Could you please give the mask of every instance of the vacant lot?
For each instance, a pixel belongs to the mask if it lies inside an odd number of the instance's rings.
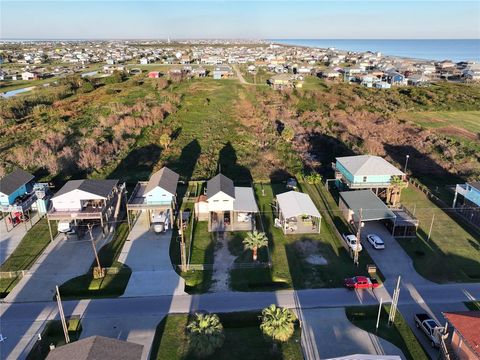
[[[412,211],[415,207],[415,216],[420,220],[417,239],[408,240],[399,240],[400,244],[413,259],[416,270],[423,276],[435,282],[473,282],[480,281],[480,235],[460,225],[446,213],[432,202],[420,191],[412,186],[410,186],[402,192],[402,203]],[[427,240],[433,217],[433,223],[431,237]]]
[[[298,327],[293,337],[287,342],[278,347],[277,352],[273,352],[272,343],[266,340],[259,328],[260,322],[259,318],[260,312],[240,312],[238,313],[219,314],[220,319],[224,327],[225,335],[225,341],[222,347],[206,359],[214,359],[218,360],[225,359],[231,360],[258,359],[281,359],[298,360],[303,359],[300,341],[300,330]],[[173,315],[169,315],[158,325],[152,346],[150,360],[173,360],[194,359],[198,358],[189,352],[188,336],[186,328],[189,320],[189,315],[184,315],[177,314]]]

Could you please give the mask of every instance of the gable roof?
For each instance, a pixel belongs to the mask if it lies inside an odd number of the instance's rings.
[[[404,176],[405,174],[394,166],[384,159],[378,156],[366,155],[360,155],[356,156],[339,157],[335,159],[348,171],[354,176],[364,176],[381,175],[400,176]]]
[[[26,184],[34,179],[33,175],[21,169],[17,169],[0,179],[0,192],[6,195],[10,195],[23,185]]]
[[[322,217],[308,194],[303,193],[295,191],[289,191],[276,196],[278,203],[280,209],[285,218],[289,218],[298,216],[303,215],[307,215],[317,217]]]
[[[144,191],[144,195],[148,193],[158,186],[159,187],[167,191],[174,196],[176,194],[177,184],[179,179],[179,175],[175,172],[166,167],[164,167],[153,174],[150,178],[148,182]]]
[[[386,219],[395,219],[396,215],[370,190],[358,190],[354,191],[346,191],[338,193],[340,196],[348,207],[348,208],[354,212],[354,221],[358,222],[358,220],[360,209],[362,209],[362,221],[370,221]]]
[[[51,351],[46,358],[48,360],[65,360],[69,359],[82,360],[137,360],[141,359],[143,349],[143,345],[128,342],[101,336],[92,336],[59,347]]]
[[[119,180],[108,179],[104,180],[88,179],[81,180],[71,180],[66,183],[52,198],[53,199],[70,192],[76,190],[80,190],[102,197],[106,198],[112,191],[117,184]]]
[[[466,311],[462,312],[458,312],[444,313],[444,316],[448,321],[456,330],[461,336],[475,354],[480,357],[480,311]]]
[[[222,174],[218,174],[207,182],[207,198],[209,199],[218,193],[222,192],[226,194],[235,199],[235,190],[233,181]]]

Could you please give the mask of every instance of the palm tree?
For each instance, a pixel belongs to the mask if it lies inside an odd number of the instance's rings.
[[[206,314],[196,313],[193,320],[188,324],[187,329],[189,331],[190,347],[194,354],[199,357],[206,357],[212,354],[223,345],[224,337],[223,327],[217,314]]]
[[[390,187],[391,185],[390,194],[390,202],[391,202],[394,207],[400,197],[402,188],[403,187],[405,186],[405,183],[403,179],[398,176],[393,176],[390,181]]]
[[[277,342],[284,342],[290,339],[293,334],[294,334],[296,317],[294,313],[289,309],[278,307],[274,304],[262,310],[261,321],[260,328],[265,335],[272,339],[274,348],[276,347]]]
[[[250,232],[244,240],[243,239],[244,249],[247,250],[252,250],[253,252],[253,261],[257,261],[257,250],[268,245],[268,239],[265,233],[261,232],[257,232],[256,230],[251,233]]]

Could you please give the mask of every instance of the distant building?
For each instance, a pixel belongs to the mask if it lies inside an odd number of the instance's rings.
[[[233,75],[233,72],[230,66],[225,65],[221,65],[214,68],[213,73],[213,78],[216,79],[220,79],[227,78]]]
[[[471,182],[464,184],[456,184],[455,194],[452,207],[460,214],[464,216],[470,222],[475,225],[480,226],[480,180],[475,182]]]
[[[152,71],[148,73],[148,78],[158,78],[160,77],[160,73],[157,71]]]
[[[453,329],[447,339],[442,340],[442,346],[441,351],[443,359],[474,360],[480,359],[480,311],[466,311],[464,312],[459,312],[443,313],[444,316]]]

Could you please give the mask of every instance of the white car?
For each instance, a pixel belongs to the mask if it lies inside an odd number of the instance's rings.
[[[385,245],[384,242],[378,235],[374,234],[368,234],[367,237],[368,242],[376,249],[380,250],[381,249],[385,249]]]
[[[356,251],[361,252],[363,248],[360,242],[355,235],[351,234],[342,234],[342,236],[344,240],[352,251]]]

